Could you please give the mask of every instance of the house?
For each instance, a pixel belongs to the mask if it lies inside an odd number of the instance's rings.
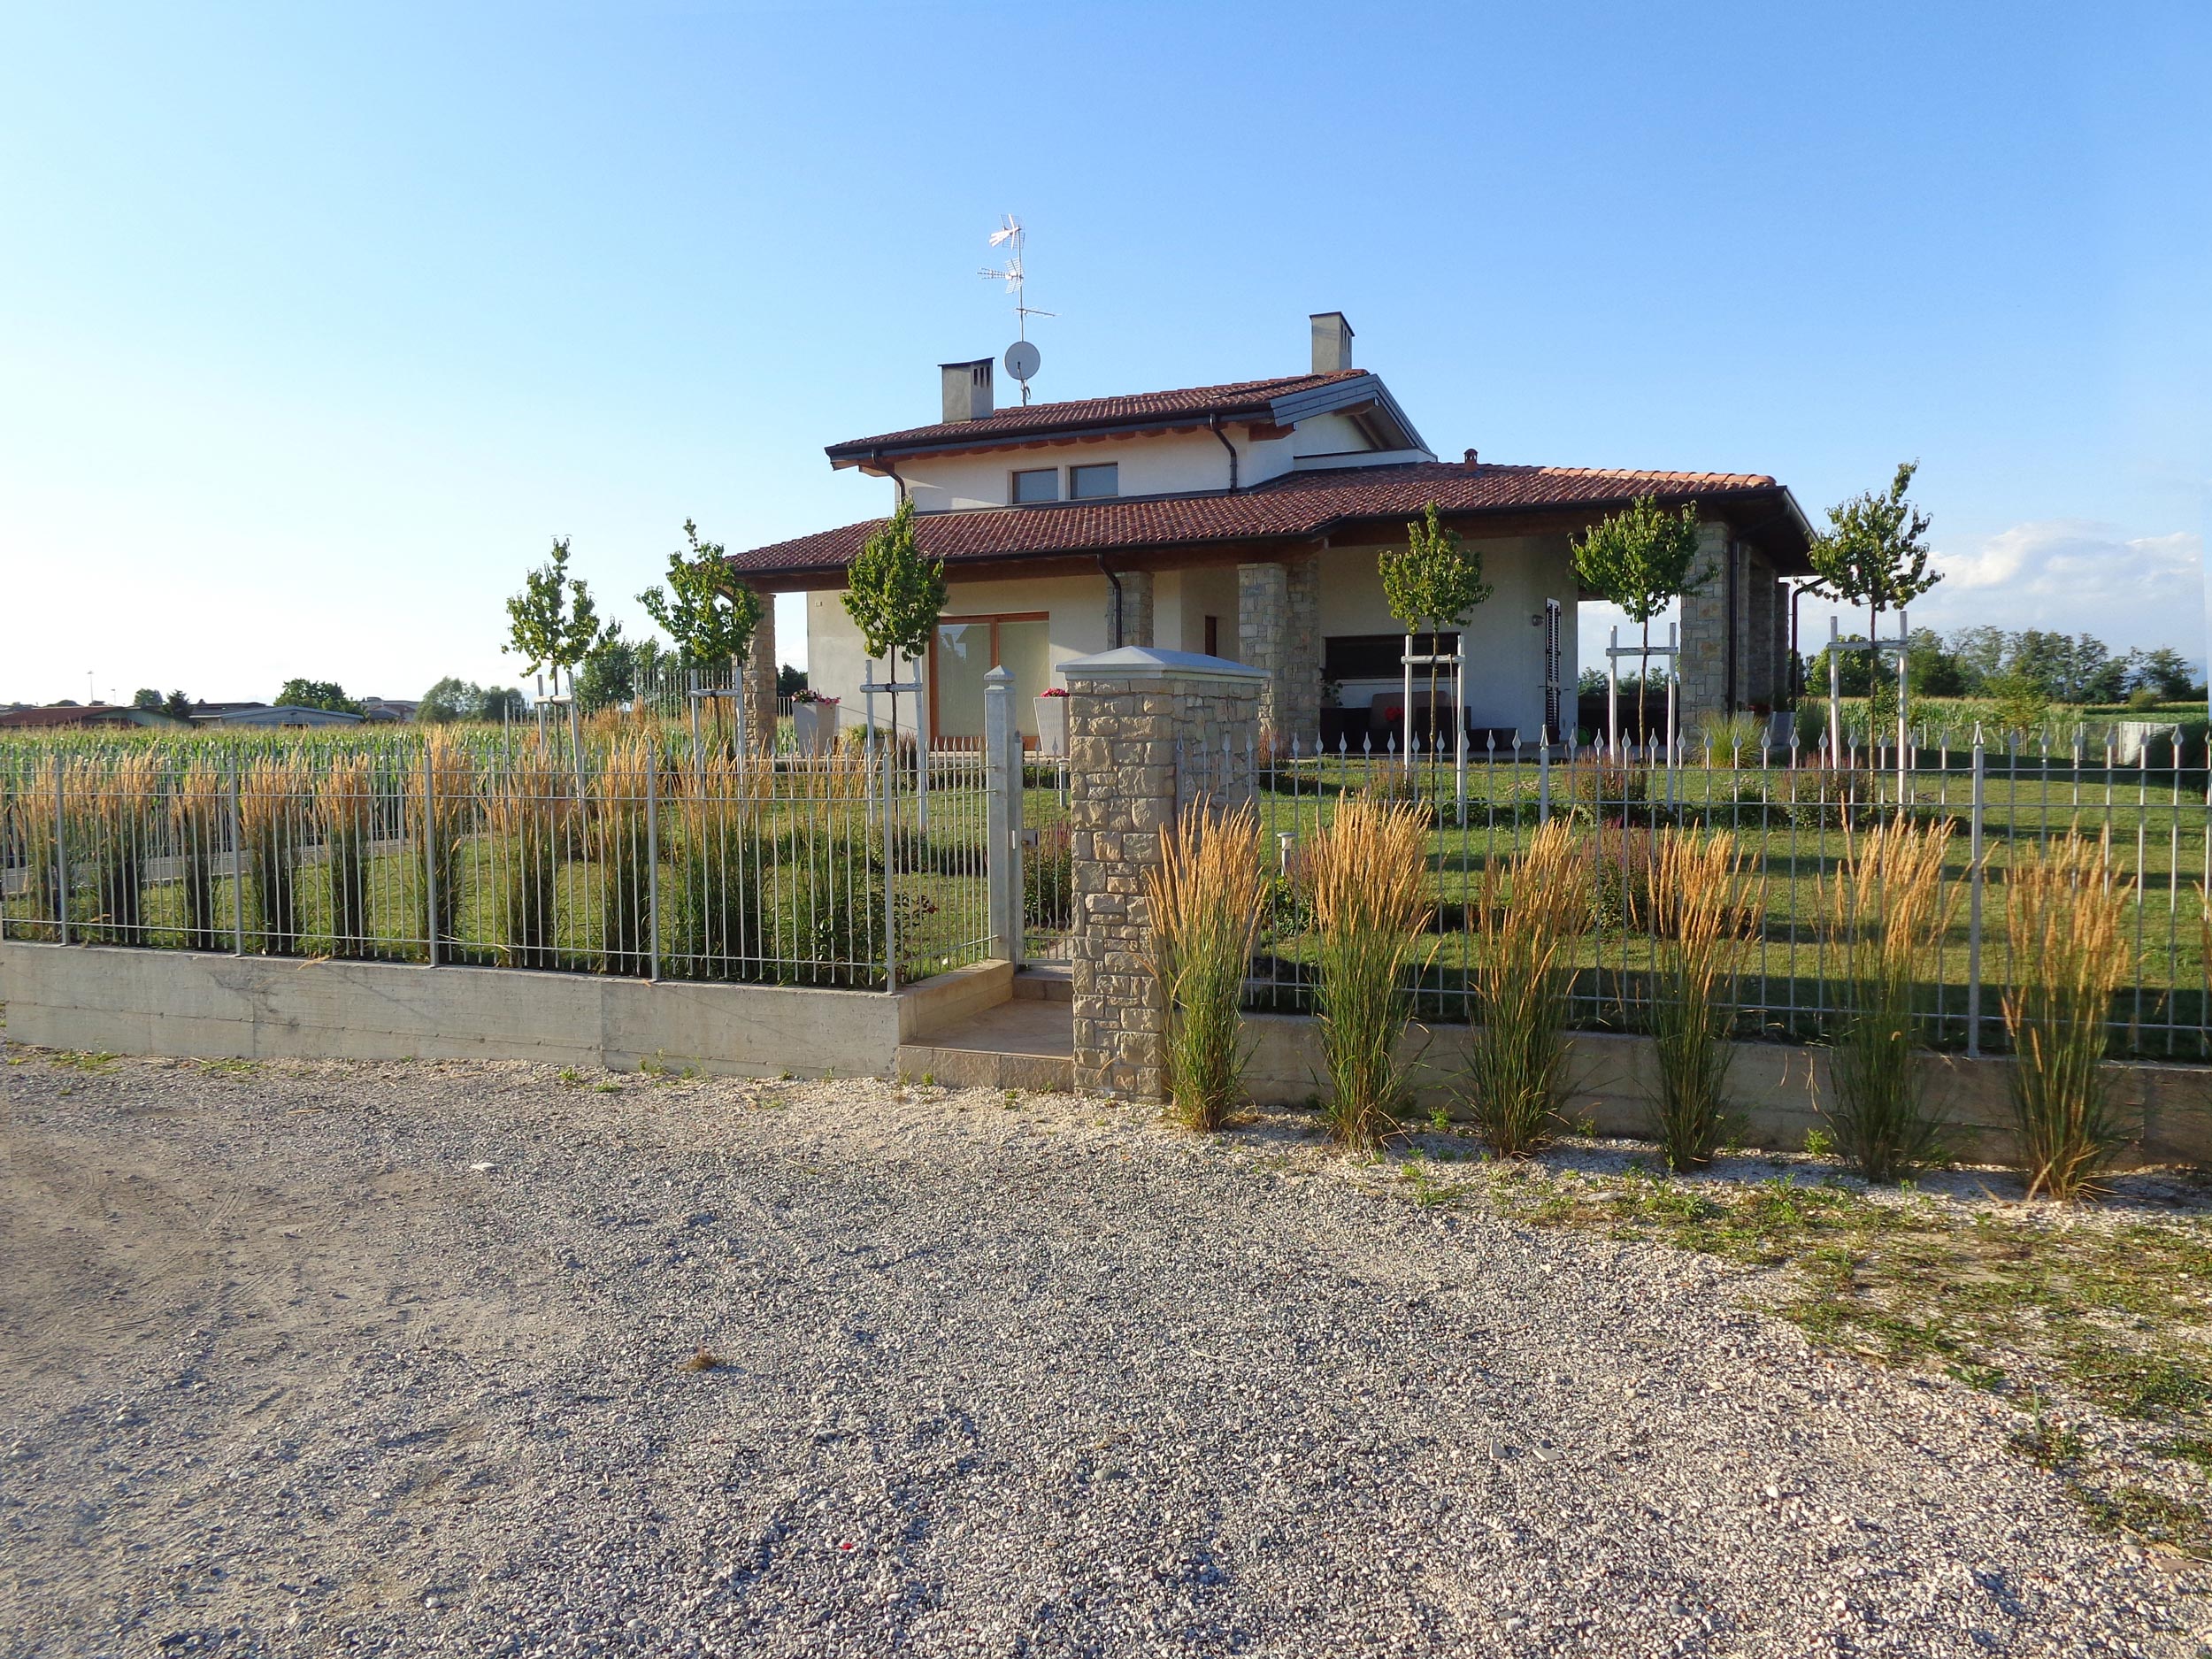
[[[1261,720],[1279,741],[1385,730],[1402,706],[1403,630],[1387,611],[1377,562],[1429,503],[1482,555],[1494,595],[1473,612],[1464,634],[1466,726],[1526,739],[1572,724],[1578,647],[1571,538],[1640,494],[1698,505],[1706,579],[1683,603],[1685,711],[1762,707],[1786,696],[1790,640],[1786,578],[1809,575],[1809,526],[1787,489],[1767,475],[1617,470],[1441,460],[1379,376],[1352,364],[1353,330],[1340,312],[1313,315],[1308,372],[1235,384],[999,408],[990,358],[941,365],[941,416],[936,422],[829,445],[831,465],[884,480],[915,505],[921,549],[946,564],[949,599],[924,673],[928,731],[940,739],[971,740],[981,732],[983,674],[1001,663],[1013,671],[1023,730],[1034,734],[1033,696],[1051,686],[1061,661],[1124,644],[1225,656],[1266,671]],[[810,687],[838,700],[842,721],[862,718],[863,643],[839,602],[846,569],[879,518],[731,555],[731,565],[764,592],[805,592]],[[776,660],[772,623],[756,641],[751,672],[771,675]]]

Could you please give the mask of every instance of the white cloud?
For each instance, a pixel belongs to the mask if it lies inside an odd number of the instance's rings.
[[[2018,524],[1964,551],[1937,551],[1932,562],[1945,580],[1910,609],[1913,624],[1947,630],[1980,625],[2092,634],[2116,649],[2170,645],[2198,659],[2205,650],[2206,613],[2202,538],[2189,531],[2128,539],[2110,526],[2067,518]]]

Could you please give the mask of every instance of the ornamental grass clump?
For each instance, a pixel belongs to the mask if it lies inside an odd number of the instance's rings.
[[[1425,887],[1427,812],[1413,805],[1383,806],[1356,797],[1341,800],[1333,822],[1310,842],[1303,860],[1315,928],[1315,1009],[1331,1094],[1325,1109],[1330,1136],[1339,1146],[1373,1147],[1393,1128],[1409,1102],[1408,1069],[1399,1051],[1412,1015],[1416,978],[1426,961],[1420,936],[1432,911]]]
[[[2003,1018],[2016,1056],[2007,1080],[2028,1194],[2070,1202],[2099,1191],[2098,1177],[2127,1138],[2111,1111],[2105,1064],[2113,995],[2135,965],[2124,918],[2134,883],[2111,878],[2108,847],[2068,833],[2008,872],[2005,915],[2014,982],[2002,999]]]
[[[316,809],[329,892],[333,956],[357,958],[370,955],[367,879],[368,851],[373,833],[373,773],[366,755],[330,757],[316,782]]]
[[[1656,928],[1663,953],[1652,979],[1651,1024],[1659,1069],[1659,1091],[1654,1104],[1655,1132],[1671,1171],[1680,1172],[1706,1167],[1740,1124],[1727,1100],[1727,1081],[1733,1058],[1734,984],[1759,915],[1759,898],[1751,887],[1745,856],[1732,835],[1667,833],[1660,840],[1654,887]]]
[[[227,790],[222,775],[204,760],[195,760],[183,770],[170,803],[182,880],[186,949],[201,951],[219,950],[226,942],[217,907],[217,861],[224,845],[227,818]]]
[[[674,804],[675,861],[674,948],[667,971],[685,978],[738,978],[741,961],[766,958],[772,947],[762,937],[762,890],[772,882],[772,866],[756,821],[761,798],[735,760],[726,755],[703,758],[686,773]]]
[[[242,769],[238,781],[240,826],[255,902],[255,916],[264,953],[280,956],[296,954],[300,944],[296,879],[304,807],[312,792],[312,780],[303,763],[296,757],[271,756]]]
[[[23,872],[24,911],[12,914],[4,909],[4,891],[0,891],[0,936],[35,941],[58,941],[65,903],[56,831],[56,803],[66,787],[62,780],[63,762],[50,754],[16,774],[0,804],[0,842],[9,849]]]
[[[1146,876],[1153,972],[1166,1000],[1165,1066],[1171,1115],[1187,1130],[1210,1133],[1221,1127],[1235,1102],[1247,1051],[1242,1047],[1240,1010],[1243,986],[1270,888],[1261,861],[1261,829],[1256,811],[1248,804],[1223,815],[1194,802],[1161,839],[1161,863]]]
[[[497,865],[498,946],[501,963],[511,967],[551,968],[558,964],[557,901],[562,853],[572,820],[572,775],[549,751],[534,745],[532,752],[495,780],[487,793],[485,820]]]
[[[1568,1087],[1566,1033],[1574,976],[1573,948],[1592,919],[1589,875],[1565,821],[1556,818],[1537,829],[1528,851],[1510,865],[1509,882],[1497,863],[1486,868],[1475,908],[1474,1029],[1470,1034],[1470,1110],[1493,1151],[1501,1157],[1525,1157],[1555,1138]]]
[[[1851,838],[1840,871],[1820,882],[1823,946],[1841,1014],[1841,1027],[1831,1051],[1832,1094],[1821,1109],[1840,1154],[1870,1181],[1889,1182],[1915,1168],[1940,1161],[1947,1147],[1941,1124],[1924,1108],[1921,1057],[1925,1026],[1920,993],[1937,966],[1937,955],[1955,894],[1947,892],[1941,872],[1951,832],[1948,820],[1922,829],[1900,818]]]
[[[96,936],[117,944],[143,944],[143,906],[146,865],[160,850],[154,843],[168,815],[157,764],[151,753],[142,752],[117,758],[104,770],[79,766],[71,772],[73,864],[81,860],[91,869],[96,896]]]
[[[588,783],[587,848],[596,887],[600,923],[602,967],[610,973],[640,975],[649,972],[651,961],[651,838],[649,833],[647,802],[649,774],[657,764],[649,740],[635,736],[617,740],[603,767]]]
[[[478,770],[467,747],[443,731],[434,731],[426,741],[422,759],[410,767],[408,781],[408,817],[425,869],[420,878],[426,884],[424,924],[442,961],[457,957],[466,839],[475,826],[480,803]]]

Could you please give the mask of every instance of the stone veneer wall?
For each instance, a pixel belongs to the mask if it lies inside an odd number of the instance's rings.
[[[1069,694],[1070,806],[1074,916],[1071,956],[1074,1085],[1148,1099],[1164,1094],[1164,1003],[1148,968],[1148,915],[1143,879],[1160,862],[1162,833],[1174,821],[1180,801],[1205,795],[1225,807],[1252,798],[1249,768],[1223,777],[1219,755],[1245,756],[1266,680],[1256,668],[1190,654],[1127,648],[1062,664]]]
[[[1725,561],[1732,548],[1726,525],[1708,522],[1700,527],[1700,553],[1693,566],[1691,590],[1680,600],[1680,656],[1678,664],[1681,678],[1679,714],[1686,735],[1692,722],[1701,714],[1725,710],[1727,702],[1726,616],[1728,584]]]

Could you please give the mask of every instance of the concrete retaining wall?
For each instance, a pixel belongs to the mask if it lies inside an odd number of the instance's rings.
[[[1011,967],[997,961],[944,974],[893,996],[867,991],[646,981],[587,975],[34,944],[0,943],[0,1001],[6,1002],[8,1038],[49,1048],[211,1057],[518,1059],[627,1071],[651,1058],[675,1066],[741,1075],[873,1075],[891,1071],[899,1045],[1011,997]]]
[[[2212,1073],[2200,1068],[2128,1064],[2114,1066],[2114,1103],[2133,1141],[2126,1164],[2212,1165]],[[1740,1044],[1731,1076],[1732,1096],[1747,1120],[1743,1137],[1747,1146],[1778,1150],[1801,1150],[1807,1130],[1821,1126],[1820,1102],[1830,1087],[1825,1049],[1769,1044]],[[1592,1121],[1601,1134],[1648,1137],[1657,1082],[1654,1044],[1641,1037],[1577,1033],[1571,1039],[1570,1122]],[[1956,1128],[1960,1155],[1969,1162],[2005,1163],[2012,1148],[2006,1079],[2008,1059],[1927,1056],[1929,1102]],[[1244,1079],[1255,1100],[1269,1103],[1296,1103],[1325,1092],[1317,1028],[1310,1019],[1290,1016],[1248,1015],[1246,1034],[1256,1045]],[[1415,1061],[1417,1097],[1423,1110],[1455,1109],[1463,1089],[1469,1027],[1445,1025],[1409,1033],[1405,1054]]]

